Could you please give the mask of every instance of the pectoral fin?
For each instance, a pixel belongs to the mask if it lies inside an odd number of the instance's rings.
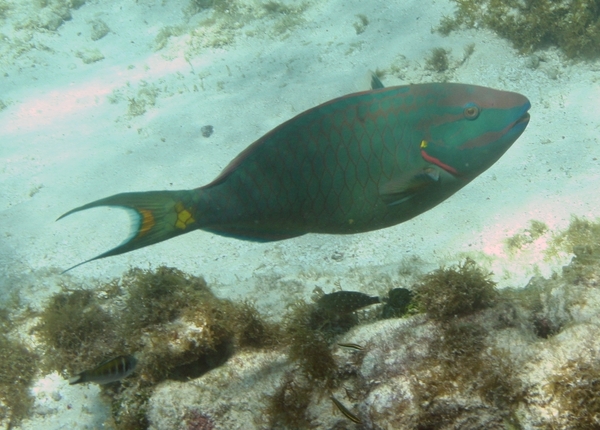
[[[417,194],[440,182],[439,172],[432,168],[424,168],[406,175],[401,175],[387,182],[380,187],[380,194],[383,200],[390,206],[400,204],[408,200]]]

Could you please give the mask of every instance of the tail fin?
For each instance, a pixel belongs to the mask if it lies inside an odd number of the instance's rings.
[[[83,205],[64,214],[57,219],[57,221],[73,213],[92,208],[104,206],[114,206],[127,208],[132,216],[132,235],[118,246],[97,256],[66,269],[63,273],[88,262],[110,256],[121,254],[172,238],[176,236],[197,229],[196,214],[196,209],[193,199],[195,190],[179,190],[177,191],[159,191],[124,193],[118,194]]]

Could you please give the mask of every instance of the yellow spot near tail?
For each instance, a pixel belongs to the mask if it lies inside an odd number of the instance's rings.
[[[137,209],[142,218],[141,225],[139,231],[137,235],[139,237],[143,236],[149,232],[155,225],[155,220],[151,210],[143,209]]]
[[[428,142],[424,140],[423,139],[420,145],[420,148],[423,149],[423,148],[427,148]]]
[[[187,228],[191,224],[195,222],[195,220],[192,216],[191,212],[183,206],[183,205],[180,201],[175,205],[175,209],[177,213],[177,220],[175,224],[175,227],[183,230]]]

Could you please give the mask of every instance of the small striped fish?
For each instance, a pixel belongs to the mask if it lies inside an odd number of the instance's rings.
[[[360,424],[362,423],[361,419],[351,412],[338,400],[332,395],[330,398],[339,411],[347,418],[355,423]]]
[[[93,369],[84,371],[69,379],[69,385],[88,382],[94,382],[100,384],[105,384],[123,379],[131,374],[135,369],[137,362],[134,356],[129,355],[127,356],[121,356],[105,361]]]
[[[355,350],[359,351],[363,351],[364,349],[364,347],[358,344],[354,343],[338,343],[337,345],[341,347]]]

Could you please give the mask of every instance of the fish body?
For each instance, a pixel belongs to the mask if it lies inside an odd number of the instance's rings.
[[[353,422],[358,424],[362,424],[362,420],[356,415],[353,413],[338,400],[332,395],[331,394],[330,398],[338,410],[348,419]]]
[[[105,361],[93,369],[84,371],[69,379],[69,385],[88,382],[93,382],[101,384],[105,384],[123,379],[131,374],[135,369],[137,362],[136,358],[131,355],[126,356],[121,356]]]
[[[359,351],[363,351],[364,349],[364,347],[358,344],[354,343],[338,343],[337,345],[341,347],[355,350]]]
[[[370,296],[367,294],[355,291],[337,291],[332,293],[323,295],[316,303],[319,310],[328,314],[343,315],[353,312],[370,305],[380,303],[379,297],[375,296]]]
[[[129,209],[134,216],[133,235],[120,245],[87,261],[124,253],[198,229],[240,239],[255,241],[270,241],[286,239],[309,233],[354,234],[388,227],[408,220],[430,209],[449,197],[493,164],[523,132],[529,120],[529,100],[520,94],[471,85],[451,83],[433,83],[383,88],[375,82],[375,89],[340,97],[308,110],[285,122],[256,141],[235,158],[216,179],[207,185],[189,190],[122,193],[95,201],[67,212],[61,218],[75,212],[100,206],[117,206]]]

